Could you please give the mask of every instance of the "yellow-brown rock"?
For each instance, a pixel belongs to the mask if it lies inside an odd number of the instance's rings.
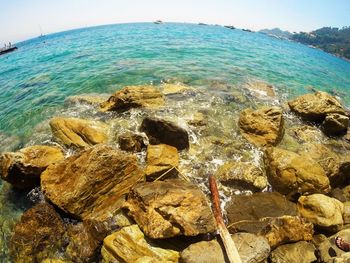
[[[155,108],[159,107],[164,106],[165,102],[163,95],[159,91],[159,90],[151,86],[127,86],[113,94],[107,101],[103,102],[100,106],[101,111],[116,111],[121,112],[126,111],[132,108]]]
[[[127,132],[118,136],[118,143],[121,150],[132,152],[139,152],[144,148],[146,147],[143,141],[143,136],[140,135],[135,133]]]
[[[50,120],[50,125],[53,136],[57,138],[61,142],[68,147],[72,146],[78,148],[90,146],[102,143],[106,143],[108,139],[107,135],[108,127],[107,125],[101,122],[94,121],[75,118],[65,118],[57,117]]]
[[[282,109],[276,107],[272,107],[264,106],[256,110],[250,109],[245,110],[240,114],[239,121],[239,127],[242,135],[251,143],[257,146],[261,146],[276,145],[282,138],[284,130]]]
[[[179,165],[179,155],[177,150],[175,147],[164,144],[159,144],[157,145],[148,145],[147,150],[146,163],[147,161],[146,174],[147,178],[155,178],[167,172],[168,172],[164,179],[177,172],[174,168]]]
[[[52,165],[48,167],[41,177],[41,184],[43,192],[50,201],[64,211],[80,219],[95,218],[103,218],[116,213],[124,202],[124,196],[134,184],[144,179],[144,174],[138,165],[136,157],[114,149],[105,145],[98,145],[80,152],[58,163]]]
[[[79,95],[69,96],[65,101],[65,103],[70,104],[86,104],[96,106],[98,106],[106,100],[106,96],[103,96],[99,94],[83,94]]]
[[[22,189],[25,188],[30,188],[39,185],[40,181],[40,176],[43,171],[51,164],[59,161],[63,159],[64,157],[63,153],[60,148],[52,146],[37,145],[24,148],[17,152],[11,152],[3,153],[0,157],[0,168],[1,178],[6,181],[12,184],[14,187]]]
[[[133,225],[131,226],[125,227],[118,231],[106,237],[103,242],[103,246],[101,252],[103,258],[102,263],[126,262],[124,263],[145,262],[149,263],[168,262],[178,262],[179,256],[179,252],[170,249],[166,249],[162,248],[157,245],[153,244],[151,240],[145,238],[145,236],[137,225]]]
[[[162,93],[166,95],[170,95],[186,93],[187,92],[194,91],[194,89],[190,87],[182,85],[176,84],[166,84],[162,85]]]

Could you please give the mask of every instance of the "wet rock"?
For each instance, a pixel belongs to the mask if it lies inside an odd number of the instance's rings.
[[[21,143],[21,141],[19,137],[17,136],[6,134],[0,131],[0,153],[3,152],[7,152],[16,150]]]
[[[298,140],[298,141],[302,143],[307,142],[316,142],[321,140],[322,138],[322,132],[317,128],[312,126],[306,125],[301,125],[303,126],[298,126],[294,127],[289,130],[289,133]]]
[[[303,241],[308,241],[312,240],[313,236],[313,224],[304,219],[297,216],[283,216],[281,217],[272,219],[269,223],[259,234],[263,235],[267,239],[269,244],[270,244],[271,248],[275,248],[283,244],[292,242]]]
[[[146,133],[148,137],[151,144],[165,144],[170,145],[175,147],[179,150],[181,150],[189,148],[189,138],[188,134],[186,130],[178,126],[174,123],[167,121],[161,119],[155,118],[146,117],[142,122],[140,129],[141,131]]]
[[[216,226],[211,209],[205,196],[201,190],[196,186],[188,182],[182,181],[178,179],[173,179],[169,180],[143,183],[136,185],[130,192],[125,207],[129,210],[129,214],[138,224],[146,236],[153,238],[167,238],[181,235],[190,236],[194,236],[212,232],[216,230]]]
[[[146,163],[147,161],[146,174],[147,179],[154,179],[166,173],[165,177],[161,177],[164,179],[177,173],[177,170],[173,168],[179,166],[179,155],[177,150],[175,147],[164,144],[159,144],[157,145],[148,145],[147,150]]]
[[[50,120],[50,125],[53,136],[57,138],[61,142],[68,147],[72,146],[77,148],[90,146],[102,143],[106,143],[108,139],[107,134],[108,126],[101,122],[92,121],[75,118],[63,118],[57,117]]]
[[[286,215],[297,216],[297,208],[295,204],[289,201],[282,195],[276,192],[263,192],[261,193],[255,193],[252,195],[238,195],[233,197],[231,202],[227,204],[226,208],[228,220],[228,225],[231,225],[235,230],[253,233],[258,233],[265,227],[266,227],[273,218],[280,217]]]
[[[63,222],[60,217],[51,206],[45,203],[41,203],[26,211],[22,216],[20,222],[16,224],[13,235],[10,241],[11,254],[13,258],[14,262],[38,262],[55,254],[64,244],[63,237],[65,232],[65,228]]]
[[[113,94],[107,101],[103,102],[100,106],[101,111],[116,111],[121,112],[126,111],[132,108],[155,108],[159,107],[164,106],[165,103],[163,95],[159,91],[159,90],[151,86],[128,86]]]
[[[132,152],[139,152],[144,148],[146,147],[143,140],[143,136],[135,133],[127,132],[128,133],[121,134],[118,138],[118,142],[120,149],[125,151]]]
[[[104,96],[100,94],[83,94],[79,95],[69,96],[65,101],[65,103],[69,105],[84,104],[96,106],[98,106],[105,101],[108,97],[109,96]]]
[[[181,252],[180,262],[187,263],[220,263],[225,262],[225,255],[223,251],[223,249],[220,245],[218,241],[214,240],[210,240],[212,241],[202,241],[191,245]]]
[[[150,240],[146,238],[140,229],[136,224],[131,226],[122,228],[122,229],[108,236],[104,239],[103,246],[101,252],[103,258],[102,262],[106,263],[121,262],[131,263],[138,262],[178,262],[179,254],[177,251],[172,250],[168,249],[164,249],[156,245]]]
[[[174,84],[165,84],[163,85],[162,86],[162,93],[166,95],[182,94],[192,92],[194,92],[194,89],[190,87],[182,85]]]
[[[303,118],[309,121],[317,122],[321,122],[325,119],[327,114],[336,113],[343,115],[345,115],[345,111],[343,107],[338,100],[334,97],[325,92],[319,91],[311,94],[307,94],[300,96],[293,100],[288,102],[290,109],[298,115]]]
[[[196,112],[196,114],[195,112],[192,119],[188,121],[188,124],[196,127],[199,127],[208,125],[208,121],[204,114],[200,112]]]
[[[347,133],[348,125],[349,127],[349,117],[337,113],[333,113],[331,114],[327,114],[323,123],[324,132],[328,135],[330,136],[334,136],[343,135]]]
[[[48,258],[43,260],[42,259],[41,263],[73,263],[73,262],[65,260],[60,259]]]
[[[296,243],[283,245],[277,248],[273,251],[272,252],[270,258],[271,263],[311,263],[316,261],[317,259],[315,255],[316,249],[314,245],[310,243],[303,241],[301,241]]]
[[[298,209],[301,216],[307,219],[314,224],[322,229],[333,232],[339,230],[343,224],[343,220],[342,215],[344,210],[344,206],[341,202],[336,199],[320,194],[315,194],[307,196],[301,196],[298,200]]]
[[[134,184],[144,179],[144,175],[142,171],[138,166],[136,157],[114,149],[105,145],[98,145],[87,149],[64,160],[48,167],[41,177],[41,184],[43,192],[48,199],[64,211],[80,219],[95,218],[103,218],[108,215],[112,215],[116,213],[122,205],[124,201],[124,196]]]
[[[282,110],[277,107],[271,107],[265,106],[256,110],[248,109],[244,110],[240,115],[239,120],[239,124],[240,130],[244,138],[253,144],[259,146],[275,145],[281,140],[284,131]]]
[[[222,184],[244,190],[260,191],[267,187],[267,178],[262,169],[250,163],[242,162],[227,162],[217,170],[216,175],[217,178]]]
[[[51,146],[36,145],[24,148],[17,152],[11,152],[3,153],[0,157],[0,168],[1,178],[14,186],[14,187],[22,189],[27,188],[32,188],[40,184],[40,176],[43,171],[51,164],[62,160],[64,156],[60,148]]]
[[[344,224],[350,224],[350,202],[348,201],[343,203],[344,207],[343,216]]]
[[[273,86],[269,84],[262,81],[251,81],[253,82],[249,82],[247,85],[243,86],[248,89],[253,96],[260,98],[275,98],[276,96],[276,94]]]
[[[310,193],[326,193],[330,191],[329,180],[321,166],[306,154],[301,155],[280,148],[272,147],[266,151],[266,164],[268,168],[268,179],[273,188],[281,193],[291,196],[291,197],[297,193],[299,194]]]

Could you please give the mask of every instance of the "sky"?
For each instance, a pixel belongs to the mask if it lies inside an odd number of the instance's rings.
[[[214,24],[233,25],[239,28],[249,28],[255,30],[278,27],[290,31],[310,31],[325,26],[339,27],[350,26],[350,0],[0,0],[0,45],[11,41],[12,43],[39,36],[42,28],[42,32],[47,34],[77,28],[99,25],[132,22],[148,22],[158,20],[177,22],[191,22],[196,23],[200,22]]]

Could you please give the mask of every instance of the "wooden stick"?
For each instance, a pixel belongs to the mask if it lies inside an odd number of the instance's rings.
[[[212,195],[213,211],[218,227],[219,233],[222,240],[230,263],[242,263],[241,259],[235,244],[230,234],[225,225],[222,215],[220,204],[219,194],[217,186],[216,179],[213,175],[209,175],[209,182],[210,190]]]

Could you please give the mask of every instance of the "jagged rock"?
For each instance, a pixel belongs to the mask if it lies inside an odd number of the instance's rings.
[[[14,262],[38,262],[55,254],[64,244],[63,237],[65,232],[65,228],[63,222],[60,217],[55,211],[53,207],[45,203],[40,203],[26,211],[22,216],[20,222],[16,224],[13,235],[10,241],[10,249]]]
[[[216,177],[222,184],[235,187],[246,190],[247,189],[254,191],[260,191],[267,187],[267,178],[262,169],[250,163],[244,162],[238,162],[240,161],[235,162],[231,161],[226,163],[219,168],[216,173]]]
[[[98,106],[105,101],[109,97],[104,96],[100,94],[96,94],[92,93],[94,94],[83,94],[79,95],[69,96],[65,101],[66,104],[74,104],[72,105],[79,104],[86,104],[96,106]]]
[[[80,219],[95,218],[105,218],[105,216],[115,214],[123,204],[125,195],[131,187],[144,178],[144,174],[137,164],[136,157],[114,149],[105,145],[98,145],[87,149],[69,157],[65,160],[48,167],[41,177],[41,186],[44,194],[49,200],[64,211]]]
[[[156,145],[148,145],[147,150],[146,162],[147,162],[146,172],[146,177],[150,179],[155,178],[162,175],[167,172],[166,177],[163,177],[163,179],[177,173],[177,171],[173,168],[179,166],[179,155],[177,150],[175,147],[164,144],[160,144]]]
[[[172,250],[168,249],[164,249],[155,244],[150,240],[146,238],[140,229],[136,224],[131,226],[125,227],[118,231],[106,237],[103,242],[103,246],[101,252],[103,258],[102,262],[106,263],[121,262],[129,263],[140,262],[147,262],[151,263],[162,262],[178,262],[179,252]]]
[[[297,214],[297,208],[295,204],[289,201],[282,195],[276,192],[264,192],[260,193],[255,193],[252,195],[238,195],[231,199],[233,200],[227,204],[226,208],[228,220],[228,225],[231,225],[235,230],[253,233],[258,233],[265,227],[266,227],[273,218],[280,217],[285,215],[296,216]]]
[[[128,133],[121,134],[118,138],[118,143],[121,150],[132,152],[140,152],[145,146],[143,139],[144,138],[140,135],[135,133],[127,132]]]
[[[241,133],[243,137],[253,144],[259,146],[275,145],[281,140],[284,131],[283,118],[282,110],[277,107],[272,107],[264,106],[256,110],[247,109],[241,112],[239,119],[239,125]]]
[[[273,86],[269,84],[262,81],[254,81],[247,83],[244,87],[248,89],[253,96],[260,98],[275,98],[276,96],[276,94]]]
[[[116,111],[121,112],[126,111],[132,108],[154,108],[163,106],[165,103],[163,95],[155,88],[151,86],[127,86],[113,94],[107,101],[103,102],[100,106],[101,111]]]
[[[237,247],[240,256],[243,263],[257,263],[262,262],[268,258],[270,251],[270,247],[267,241],[264,237],[248,233],[238,233],[231,236]],[[213,240],[211,241],[204,241],[193,244],[181,252],[180,262],[187,263],[220,263],[225,262],[225,256],[223,252],[225,250],[220,246],[219,241]]]
[[[330,184],[329,180],[321,166],[306,154],[300,155],[293,152],[282,149],[280,148],[272,147],[267,150],[265,155],[266,159],[266,164],[268,168],[268,179],[273,188],[281,193],[291,196],[297,193],[299,194],[310,193],[327,193],[330,189]]]
[[[167,238],[180,235],[191,236],[208,233],[215,231],[216,227],[215,221],[207,199],[201,190],[196,186],[188,182],[182,181],[178,179],[168,179],[170,180],[141,183],[136,186],[130,191],[125,207],[129,210],[129,214],[138,224],[146,236],[153,238]]]
[[[334,97],[325,92],[318,91],[312,94],[307,94],[300,96],[293,100],[288,102],[290,109],[301,117],[309,121],[317,122],[321,122],[325,119],[327,114],[336,113],[343,115],[345,115],[345,111],[343,107],[338,100]]]
[[[186,130],[178,126],[174,123],[167,121],[161,119],[155,118],[146,117],[142,122],[140,129],[141,131],[146,133],[148,137],[151,144],[165,144],[170,145],[175,147],[179,150],[181,150],[189,148],[189,138],[188,134]]]
[[[310,243],[303,241],[302,241],[292,244],[288,244],[280,246],[273,251],[272,252],[270,258],[271,263],[311,263],[316,261],[317,259],[315,255],[316,249],[314,245]]]
[[[194,89],[192,88],[187,86],[175,84],[165,84],[163,85],[162,86],[162,93],[166,95],[170,95],[179,94],[187,93],[192,91],[193,93]]]
[[[24,148],[17,152],[11,152],[3,153],[0,157],[0,168],[1,178],[6,181],[12,184],[14,187],[22,189],[25,188],[31,188],[36,186],[40,184],[40,176],[43,171],[51,164],[62,160],[64,156],[60,148],[51,146],[36,145]]]
[[[307,219],[314,224],[322,229],[325,229],[333,232],[339,230],[343,224],[343,220],[342,215],[344,210],[344,206],[341,202],[336,199],[320,194],[314,194],[307,196],[301,196],[298,200],[298,209],[301,216]]]
[[[313,236],[313,224],[304,219],[297,216],[283,216],[281,217],[272,219],[266,227],[262,230],[261,230],[259,234],[264,236],[268,241],[271,247],[271,248],[275,248],[283,244],[292,242],[303,241],[308,241],[312,240]]]
[[[337,113],[333,113],[331,114],[327,114],[323,123],[324,132],[328,135],[332,136],[343,135],[347,133],[347,131],[349,124],[349,117]]]
[[[82,119],[74,118],[63,118],[57,117],[50,120],[50,125],[53,136],[57,138],[61,142],[68,147],[72,146],[77,147],[85,147],[93,145],[102,143],[106,143],[108,139],[107,134],[108,126],[101,122],[91,121]]]

